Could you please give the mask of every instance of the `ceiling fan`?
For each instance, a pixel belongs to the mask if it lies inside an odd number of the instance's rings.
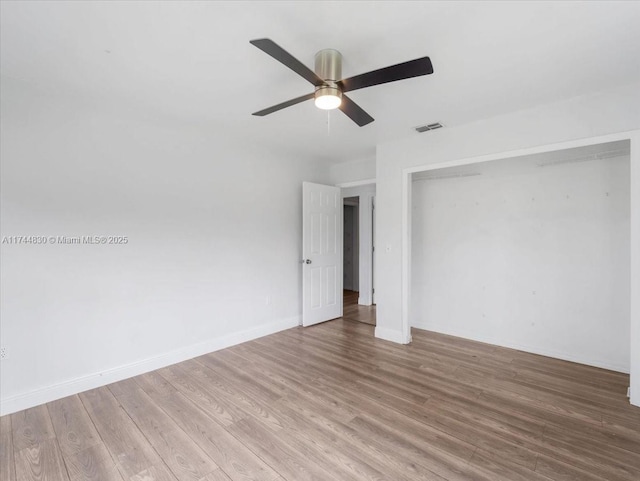
[[[338,108],[357,124],[361,127],[370,123],[374,120],[371,116],[343,93],[386,83],[434,73],[429,57],[424,57],[369,72],[345,79],[341,79],[342,73],[342,55],[335,49],[324,49],[315,54],[315,72],[310,69],[270,39],[264,38],[249,41],[255,46],[274,58],[307,80],[315,86],[315,91],[310,93],[253,113],[257,116],[264,116],[307,100],[314,98],[316,106],[321,109],[329,110]]]

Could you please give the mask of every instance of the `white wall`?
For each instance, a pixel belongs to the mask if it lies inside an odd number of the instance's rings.
[[[354,160],[341,163],[335,164],[330,167],[330,179],[333,184],[340,184],[375,179],[376,173],[376,162],[375,155],[371,158]]]
[[[427,172],[432,177],[414,181],[412,188],[412,326],[629,373],[629,275],[630,253],[629,236],[629,156],[603,159],[562,163],[557,155],[542,154],[532,159],[510,159],[474,165],[463,169],[445,169]],[[565,151],[565,160],[576,160],[574,150]],[[445,177],[448,173],[468,176]]]
[[[377,177],[376,260],[379,281],[376,287],[377,313],[376,336],[397,342],[408,342],[411,338],[403,329],[403,295],[407,296],[407,289],[403,287],[403,170],[429,164],[436,164],[580,139],[633,130],[640,128],[640,85],[632,84],[610,91],[568,99],[563,101],[484,120],[454,128],[445,128],[378,146],[376,164]],[[632,402],[640,405],[640,315],[640,304],[631,304],[631,366]],[[633,280],[640,265],[632,250],[632,281],[631,300],[640,297],[640,285]],[[637,172],[636,162],[640,162],[640,152],[631,144],[631,172]],[[639,231],[633,222],[638,216],[631,204],[632,234]]]
[[[1,314],[1,338],[11,357],[1,364],[2,413],[7,413],[152,369],[257,336],[297,325],[301,314],[301,181],[328,182],[328,169],[319,169],[303,159],[280,157],[230,137],[221,126],[192,124],[161,118],[143,118],[125,106],[90,104],[79,98],[35,91],[2,79],[2,235],[74,236],[79,235],[127,235],[127,245],[2,245]]]

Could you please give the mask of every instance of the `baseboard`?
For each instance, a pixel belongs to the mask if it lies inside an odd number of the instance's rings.
[[[358,305],[366,306],[370,306],[373,304],[370,302],[366,302],[369,300],[363,297],[359,297],[358,300]]]
[[[243,331],[233,333],[179,349],[154,357],[146,359],[97,373],[85,376],[42,388],[26,393],[13,396],[0,400],[0,415],[9,414],[65,397],[135,376],[158,369],[202,355],[298,326],[300,322],[300,315]]]
[[[551,350],[503,339],[498,339],[467,331],[463,332],[445,329],[446,330],[439,329],[420,323],[414,323],[412,327],[458,337],[475,341],[486,343],[539,355],[596,367],[629,374],[629,366],[623,366],[605,361],[569,355],[563,352]]]
[[[375,337],[381,339],[401,344],[407,344],[411,341],[405,339],[401,331],[384,328],[377,326],[375,329]]]

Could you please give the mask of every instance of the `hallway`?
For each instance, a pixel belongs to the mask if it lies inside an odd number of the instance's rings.
[[[358,298],[359,294],[357,291],[345,290],[343,292],[344,299],[343,318],[347,320],[351,320],[360,322],[371,325],[376,325],[376,305],[366,306],[358,305]]]

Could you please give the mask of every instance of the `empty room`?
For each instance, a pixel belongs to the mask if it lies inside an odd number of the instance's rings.
[[[640,477],[640,4],[636,1],[145,1],[0,0],[0,481],[637,481]]]

